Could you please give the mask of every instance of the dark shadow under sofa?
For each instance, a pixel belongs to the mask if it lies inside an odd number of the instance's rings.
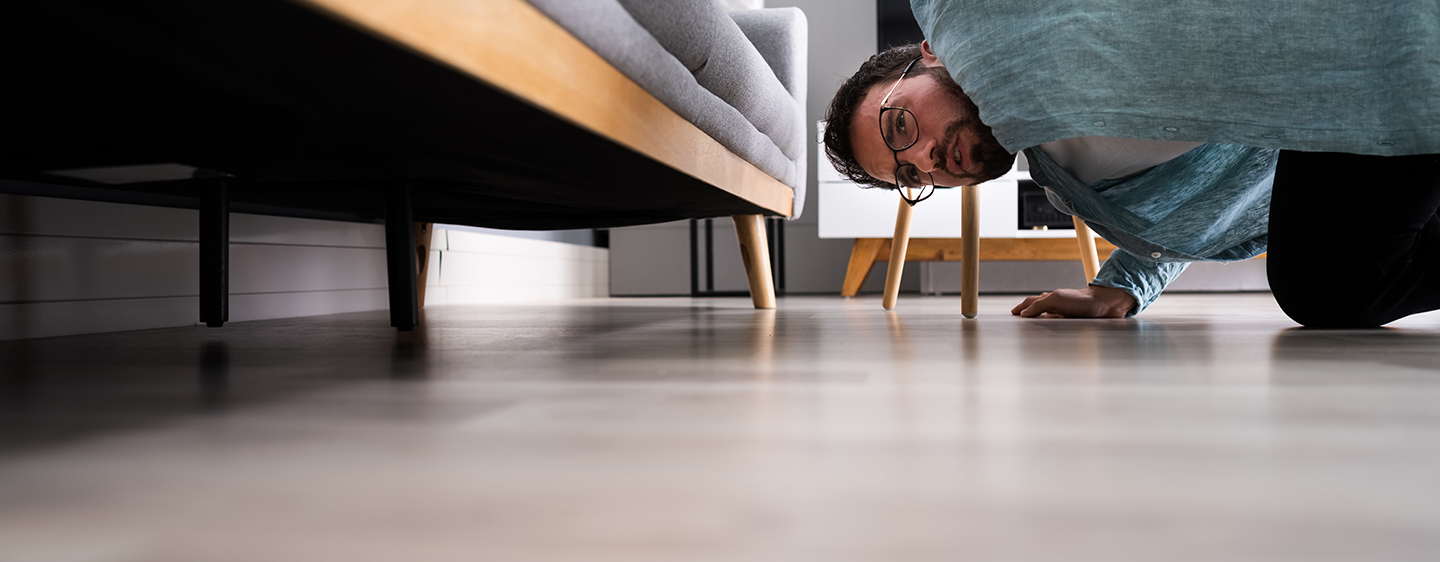
[[[724,13],[708,0],[159,0],[124,2],[51,0],[0,7],[0,38],[13,107],[4,118],[0,192],[200,207],[202,320],[215,327],[226,321],[229,210],[386,222],[392,324],[404,331],[418,323],[415,223],[442,223],[531,230],[613,227],[728,215],[734,217],[756,307],[774,307],[762,216],[798,217],[805,183],[805,18],[796,8]]]

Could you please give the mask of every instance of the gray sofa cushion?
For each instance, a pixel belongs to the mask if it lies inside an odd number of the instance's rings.
[[[795,128],[794,118],[799,106],[784,88],[769,65],[734,21],[711,0],[619,0],[626,10],[693,74],[698,83],[737,109],[761,131],[770,136],[786,155],[793,159],[801,158],[804,149],[803,128]]]
[[[717,73],[700,72],[709,80],[728,75],[737,85],[749,80],[755,89],[770,91],[770,101],[743,91],[749,88],[730,85],[726,88],[757,116],[753,120],[734,105],[700,84],[698,76],[685,66],[615,0],[526,0],[651,94],[727,148],[763,171],[796,190],[793,218],[798,217],[803,209],[805,181],[805,153],[804,116],[799,105],[777,78],[764,58],[745,39],[742,46],[730,41],[726,49],[749,50],[749,55],[736,55],[737,60],[749,60],[749,69],[734,69],[730,63],[719,64]],[[718,18],[739,37],[745,37],[731,18],[717,11],[707,1],[702,12]],[[775,141],[776,137],[794,145],[788,150]],[[772,132],[761,131],[762,124]]]
[[[798,8],[788,7],[757,10],[747,10],[733,11],[728,14],[762,56],[782,85],[795,100],[805,100],[807,93],[807,52],[803,49],[808,43],[808,23],[805,14]]]
[[[753,10],[744,10],[729,12],[732,18],[770,66],[782,85],[798,103],[796,110],[795,134],[797,139],[807,139],[807,117],[804,109],[807,96],[808,70],[808,21],[803,11],[793,7]],[[808,144],[802,141],[802,149],[799,157],[794,159],[798,162],[798,177],[795,189],[797,201],[805,201],[807,162],[805,148]],[[795,218],[799,217],[801,211],[797,208]]]

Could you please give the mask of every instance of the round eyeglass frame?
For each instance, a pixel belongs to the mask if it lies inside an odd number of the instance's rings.
[[[893,107],[885,105],[890,96],[904,78],[915,63],[920,61],[922,57],[917,57],[908,64],[896,82],[881,101],[879,116],[879,130],[886,146],[891,150],[896,163],[893,175],[896,187],[902,199],[912,206],[930,197],[935,191],[933,176],[926,172],[921,171],[912,164],[900,163],[898,156],[899,152],[906,150],[918,142],[919,135],[918,124],[912,111],[901,107]],[[885,120],[886,112],[901,111],[901,118],[908,117],[911,123],[915,123],[915,134],[902,146],[895,146],[885,134]],[[920,185],[906,185],[901,183],[902,171],[905,167],[914,168],[916,179],[923,178],[927,180]],[[918,197],[911,198],[908,194],[911,189],[918,189],[922,194]]]

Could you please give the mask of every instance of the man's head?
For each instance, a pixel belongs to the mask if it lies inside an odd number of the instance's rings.
[[[949,187],[977,184],[1003,175],[1012,167],[1015,157],[1002,147],[987,126],[980,122],[976,106],[951,78],[926,43],[891,48],[872,57],[862,65],[856,74],[842,84],[827,110],[824,142],[829,159],[841,173],[862,186],[894,188],[896,164],[909,164],[930,175],[936,185]],[[882,99],[885,107],[907,108],[919,129],[914,144],[895,152],[887,145],[885,136],[880,121]],[[913,60],[914,66],[900,78]]]

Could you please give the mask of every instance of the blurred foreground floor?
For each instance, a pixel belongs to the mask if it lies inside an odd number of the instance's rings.
[[[327,560],[661,561],[1252,560],[1440,560],[1440,314],[1427,314],[1375,331],[1296,330],[1267,295],[1167,295],[1140,318],[1125,320],[1017,319],[1007,313],[1020,297],[983,297],[979,319],[963,320],[958,299],[905,296],[894,313],[881,311],[878,298],[784,298],[778,311],[753,311],[747,299],[614,299],[548,304],[431,307],[417,332],[397,335],[381,312],[0,343],[0,561],[188,561]]]

